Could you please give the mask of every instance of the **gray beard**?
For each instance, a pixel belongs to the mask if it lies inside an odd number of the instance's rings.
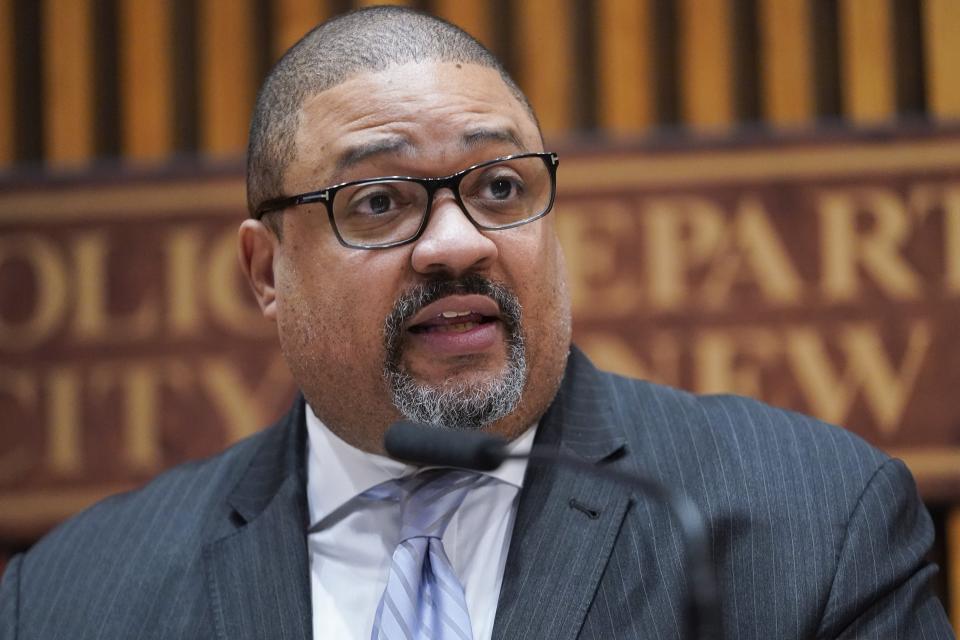
[[[386,359],[384,367],[384,377],[393,395],[393,403],[404,417],[415,422],[451,429],[472,430],[481,429],[510,414],[519,404],[527,375],[524,339],[521,330],[521,308],[516,296],[504,286],[477,275],[471,275],[455,280],[435,280],[416,287],[404,294],[395,305],[385,324],[385,337]],[[501,375],[489,380],[473,384],[447,382],[434,386],[419,382],[403,369],[401,362],[404,336],[404,324],[422,308],[441,298],[453,294],[477,294],[489,296],[498,303],[507,339],[507,362]]]

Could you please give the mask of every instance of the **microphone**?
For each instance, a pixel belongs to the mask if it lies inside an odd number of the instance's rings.
[[[385,448],[389,455],[396,459],[421,465],[450,466],[480,471],[488,471],[498,468],[507,457],[506,440],[477,431],[457,431],[448,429],[434,428],[408,421],[402,421],[392,424],[387,430],[384,441]]]
[[[651,497],[667,506],[678,526],[683,540],[688,561],[685,565],[687,582],[695,615],[690,625],[697,637],[720,640],[722,636],[719,612],[717,584],[710,557],[707,534],[703,518],[695,504],[689,498],[654,479],[594,465],[576,457],[543,447],[534,446],[528,454],[514,454],[509,452],[504,438],[477,431],[458,431],[428,426],[408,421],[393,423],[387,430],[384,442],[387,453],[393,458],[410,463],[435,466],[449,466],[479,471],[488,471],[498,468],[505,460],[526,458],[532,461],[554,463],[612,481]]]

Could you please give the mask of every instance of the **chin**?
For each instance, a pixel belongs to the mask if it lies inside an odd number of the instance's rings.
[[[436,426],[458,429],[482,429],[507,417],[519,406],[526,380],[526,367],[520,362],[521,366],[505,366],[495,373],[470,370],[447,376],[438,381],[415,377],[403,371],[387,372],[386,379],[393,395],[394,405],[407,419]]]

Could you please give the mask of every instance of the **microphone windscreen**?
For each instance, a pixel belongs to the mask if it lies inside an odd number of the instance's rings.
[[[500,466],[506,455],[504,439],[477,431],[454,430],[428,426],[407,421],[400,421],[391,425],[386,432],[384,443],[387,453],[393,458],[407,462],[423,465],[448,466],[481,471],[493,470]]]

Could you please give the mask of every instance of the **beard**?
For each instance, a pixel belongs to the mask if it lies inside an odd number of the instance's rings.
[[[521,306],[518,299],[507,287],[478,275],[469,275],[458,279],[433,280],[414,287],[400,297],[385,322],[384,341],[386,356],[383,375],[393,395],[393,404],[407,420],[443,428],[469,430],[482,429],[511,413],[519,404],[527,376],[525,347],[521,326]],[[502,322],[506,333],[506,364],[501,374],[487,380],[472,383],[448,381],[435,385],[420,382],[405,370],[402,363],[405,323],[424,307],[447,295],[486,295],[498,303]]]

